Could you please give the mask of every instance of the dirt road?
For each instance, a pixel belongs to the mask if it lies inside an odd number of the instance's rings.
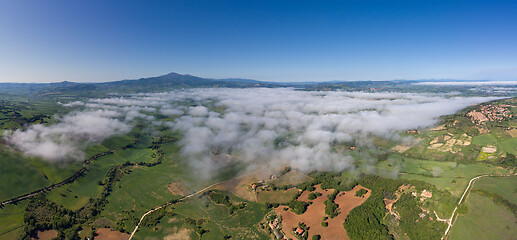
[[[448,234],[449,234],[450,230],[453,225],[453,221],[455,214],[455,213],[460,205],[468,196],[469,191],[473,186],[475,181],[483,177],[507,177],[512,176],[511,174],[503,175],[492,175],[484,174],[486,175],[482,175],[472,178],[469,182],[469,183],[462,196],[454,209],[452,214],[450,218],[448,219],[440,219],[436,213],[435,211],[435,214],[438,220],[443,221],[445,220],[448,224],[448,226],[445,232],[443,237],[441,238],[442,240],[446,239]],[[512,175],[517,175],[517,173],[516,173]]]
[[[215,186],[232,180],[233,179],[245,176],[251,174],[246,174],[241,176],[215,183],[198,191],[191,194],[183,197],[178,200],[179,201],[181,201],[192,197],[196,195],[204,192]],[[135,227],[129,238],[129,240],[131,240],[138,229],[140,224],[147,215],[155,211],[170,205],[173,204],[168,202],[169,203],[164,204],[146,212],[140,219],[138,223]]]

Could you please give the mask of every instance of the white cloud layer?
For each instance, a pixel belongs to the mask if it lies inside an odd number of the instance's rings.
[[[189,114],[176,119],[172,125],[174,129],[184,133],[181,143],[183,147],[182,154],[192,160],[192,164],[201,169],[206,169],[205,175],[214,170],[223,167],[232,160],[220,156],[231,155],[253,168],[262,167],[275,167],[287,165],[306,171],[317,170],[341,170],[352,167],[352,158],[332,148],[337,143],[346,142],[353,145],[372,146],[372,135],[391,139],[402,140],[397,133],[403,130],[428,127],[437,123],[439,116],[451,114],[469,105],[489,100],[490,99],[474,97],[469,98],[440,95],[397,93],[327,92],[294,91],[293,89],[202,89],[182,93],[183,96],[175,96],[183,99],[194,98],[201,104],[210,100],[217,106],[227,108],[223,113],[210,112],[204,106],[189,107]]]
[[[194,89],[152,94],[137,94],[126,97],[95,99],[85,102],[74,102],[67,105],[86,108],[85,112],[76,112],[64,117],[60,123],[50,126],[35,125],[23,131],[19,130],[5,137],[15,146],[30,155],[40,156],[49,159],[82,158],[78,146],[80,141],[99,142],[111,135],[129,132],[132,121],[136,119],[151,122],[150,126],[161,125],[168,126],[182,133],[183,137],[179,143],[182,147],[181,153],[202,176],[210,177],[213,173],[235,162],[243,163],[251,169],[262,168],[275,168],[286,164],[304,171],[321,170],[341,170],[353,167],[353,158],[334,148],[339,143],[362,146],[372,146],[372,136],[401,141],[410,141],[410,139],[402,139],[398,133],[403,130],[429,127],[437,123],[439,116],[450,114],[470,105],[494,99],[481,97],[461,97],[448,94],[439,95],[408,93],[318,92],[281,88],[273,89]],[[154,114],[178,117],[172,122],[163,122],[154,118]]]
[[[434,85],[441,86],[439,85],[448,86],[513,86],[517,85],[517,81],[447,81],[445,82],[422,82],[414,83],[414,85]]]
[[[15,131],[6,134],[5,139],[16,148],[28,155],[35,156],[54,161],[69,160],[84,160],[84,153],[82,150],[90,143],[100,143],[105,139],[113,135],[126,133],[130,131],[130,126],[114,118],[122,115],[118,112],[109,110],[93,110],[95,111],[74,112],[59,119],[59,123],[49,126],[39,124],[33,125],[24,130],[19,129]]]

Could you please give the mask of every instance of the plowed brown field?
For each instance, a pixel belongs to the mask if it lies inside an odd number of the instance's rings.
[[[296,239],[292,231],[293,228],[297,226],[299,222],[305,223],[309,228],[309,239],[312,239],[312,235],[321,235],[321,239],[349,239],[343,226],[343,224],[349,212],[354,208],[362,204],[370,195],[372,193],[368,188],[368,193],[361,197],[356,197],[355,194],[359,189],[367,189],[359,185],[353,188],[351,191],[338,193],[334,203],[339,204],[340,214],[334,218],[326,220],[328,223],[328,227],[323,227],[321,223],[326,215],[324,201],[328,199],[328,196],[335,191],[332,189],[322,190],[320,185],[315,185],[316,191],[321,193],[322,195],[313,200],[312,203],[304,214],[298,215],[288,210],[287,211],[283,210],[286,206],[280,206],[274,210],[282,217],[282,224],[284,233],[290,238]],[[305,191],[299,196],[298,200],[301,201],[309,202],[308,198],[309,192]]]

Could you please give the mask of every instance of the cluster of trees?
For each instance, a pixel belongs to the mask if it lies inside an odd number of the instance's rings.
[[[358,184],[357,182],[346,178],[340,175],[340,173],[330,172],[321,172],[323,173],[312,174],[313,180],[302,183],[298,185],[287,185],[277,186],[273,184],[269,184],[272,190],[286,190],[295,187],[303,191],[307,191],[311,192],[315,190],[315,185],[320,184],[322,189],[335,189],[341,191],[349,191]]]
[[[228,207],[229,207],[229,214],[233,214],[236,210],[242,209],[246,207],[246,203],[244,202],[237,203],[233,204],[230,200],[229,196],[222,192],[218,191],[211,191],[207,194],[211,200],[217,204],[222,204]]]
[[[90,198],[86,205],[76,211],[69,210],[47,199],[44,194],[37,195],[31,198],[24,212],[25,229],[23,239],[29,239],[35,237],[38,230],[54,229],[58,231],[60,239],[77,239],[79,230],[82,224],[95,218],[101,213],[107,203],[107,198],[111,193],[113,184],[130,171],[127,167],[118,166],[109,170],[103,182],[103,190],[97,198]]]
[[[442,233],[443,227],[446,226],[442,223],[437,221],[430,221],[427,215],[422,215],[423,217],[419,215],[423,213],[418,204],[418,199],[410,194],[403,194],[399,199],[394,205],[401,217],[399,223],[401,230],[411,239],[440,239]]]
[[[273,191],[280,190],[284,190],[284,191],[291,188],[295,187],[295,186],[291,184],[279,186],[277,186],[274,184],[269,184],[269,185],[272,191],[273,189]]]
[[[73,226],[76,222],[73,212],[58,205],[52,202],[47,200],[44,195],[37,195],[31,199],[26,207],[24,214],[24,222],[26,223],[25,230],[26,234],[24,237],[25,239],[29,239],[36,236],[36,231],[39,230],[55,229],[61,232]]]
[[[349,191],[359,183],[350,179],[345,178],[338,173],[330,172],[324,172],[312,176],[314,179],[310,181],[300,184],[296,187],[305,191],[314,191],[314,185],[321,184],[321,189],[335,189],[341,191]]]
[[[198,220],[188,217],[183,221],[187,224],[194,226],[197,234],[200,236],[200,240],[201,239],[203,235],[209,232],[209,230],[204,228],[203,225],[205,222],[205,220],[203,219],[198,219]]]
[[[299,214],[303,214],[307,209],[310,204],[305,202],[297,201],[297,199],[302,192],[307,191],[311,192],[315,190],[314,185],[321,184],[322,189],[335,189],[336,191],[325,202],[326,206],[325,210],[328,215],[334,217],[339,214],[339,207],[334,201],[335,198],[340,191],[349,191],[359,183],[356,181],[348,181],[338,173],[330,172],[324,172],[322,173],[318,173],[318,175],[313,175],[313,180],[299,184],[295,187],[302,191],[295,195],[291,201],[283,204],[266,203],[266,208],[275,208],[281,205],[285,205],[289,206],[294,213]],[[272,185],[272,190],[284,189],[288,189],[294,187],[291,185],[286,185],[279,187]],[[309,200],[313,200],[322,195],[320,194],[322,193],[314,192],[309,194]]]
[[[326,214],[331,218],[333,218],[340,214],[339,206],[334,202],[336,197],[339,192],[340,191],[336,190],[331,194],[329,195],[327,200],[324,201],[325,207],[325,214]]]
[[[139,220],[139,219],[135,214],[134,210],[126,210],[122,212],[124,213],[124,214],[122,218],[117,221],[115,228],[118,231],[125,233],[128,233],[133,230],[129,228],[138,224]],[[110,226],[106,226],[104,227],[108,227]]]
[[[265,202],[266,209],[277,208],[279,206],[281,205],[278,203],[273,203]]]
[[[72,211],[50,201],[48,201],[44,195],[38,195],[30,199],[24,213],[24,219],[25,225],[23,239],[31,239],[37,237],[37,230],[43,230],[54,229],[58,231],[58,239],[79,239],[77,234],[81,229],[81,223],[83,222],[81,218],[77,216],[77,212]]]
[[[196,219],[198,220],[188,217],[186,218],[185,218],[184,222],[191,225],[201,225],[205,223],[205,220],[203,219]]]
[[[389,179],[376,176],[367,176],[362,178],[357,182],[371,190],[371,195],[364,203],[350,211],[345,221],[344,226],[350,239],[393,239],[388,230],[387,226],[382,223],[386,212],[384,201],[384,196],[393,197],[399,186],[406,184],[410,184],[416,187],[416,190],[429,189],[435,192],[439,192],[433,185],[421,181],[401,179]],[[401,216],[401,220],[400,225],[402,230],[408,234],[411,239],[429,239],[428,235],[432,237],[437,233],[443,233],[445,224],[436,221],[422,220],[415,222],[418,215],[422,212],[420,208],[414,206],[417,202],[410,199],[397,200],[397,210]],[[411,196],[408,193],[403,195]],[[414,226],[418,223],[418,227]]]
[[[495,204],[501,205],[507,208],[513,212],[516,217],[517,217],[517,204],[515,204],[509,201],[502,196],[496,193],[480,189],[474,189],[471,191],[479,194],[483,196],[489,197]]]
[[[140,225],[142,226],[149,227],[153,227],[157,225],[164,216],[172,217],[176,214],[171,211],[169,211],[165,208],[161,208],[161,209],[155,211],[147,215],[142,221]]]
[[[314,193],[310,193],[308,197],[309,200],[313,200],[322,195],[321,193],[317,192],[312,192]]]
[[[503,158],[501,159],[500,164],[507,167],[513,167],[517,166],[517,161],[516,156],[510,153],[506,153],[508,154]]]
[[[24,116],[23,111],[31,108],[30,107],[15,104],[14,102],[2,99],[0,102],[0,128],[6,128],[13,129],[21,126],[38,123],[47,123],[46,119],[51,119],[51,115],[48,115],[39,113],[33,114],[30,116]],[[4,123],[8,122],[13,122],[18,123],[14,125],[4,126]],[[27,102],[23,104],[28,104]]]
[[[293,212],[296,214],[302,214],[306,211],[308,206],[310,205],[309,203],[295,200],[288,202],[287,205],[291,210]]]
[[[149,147],[150,148],[154,150],[156,150],[160,148],[162,144],[166,143],[170,143],[177,142],[179,139],[177,137],[166,135],[162,136],[160,136],[158,140],[154,140]]]
[[[161,137],[157,140],[152,141],[151,145],[149,146],[153,151],[151,157],[155,159],[155,161],[151,163],[139,162],[138,165],[143,166],[151,167],[156,165],[161,164],[164,158],[164,153],[162,149],[161,148],[162,144],[167,143],[174,142],[178,141],[178,138],[171,136],[166,135],[164,136],[159,136]]]
[[[239,202],[241,203],[233,204],[231,205],[229,209],[229,214],[233,214],[236,210],[238,210],[242,209],[246,207],[246,203],[244,202]]]
[[[368,190],[364,189],[362,189],[358,190],[355,194],[355,196],[360,197],[361,197],[367,193],[368,193]]]
[[[221,192],[217,191],[210,191],[208,195],[211,200],[217,204],[222,204],[229,207],[232,205],[230,201],[229,196]]]
[[[394,239],[389,233],[387,226],[382,224],[382,220],[385,214],[385,207],[383,203],[382,195],[378,194],[372,194],[363,204],[351,210],[344,223],[344,227],[347,231],[347,235],[352,239],[362,239],[366,240],[371,239],[381,239],[383,240]]]
[[[297,200],[297,199],[301,193],[300,191],[299,193],[294,196],[293,197],[291,201],[284,203],[271,203],[267,202],[265,203],[266,209],[276,208],[281,205],[285,205],[290,207],[291,211],[297,214],[304,214],[307,209],[307,207],[311,204],[309,203]]]
[[[359,184],[372,190],[370,197],[361,205],[352,210],[345,221],[344,227],[347,231],[348,236],[352,239],[394,239],[389,233],[388,227],[383,224],[386,211],[384,202],[384,198],[391,199],[396,198],[395,192],[397,191],[398,187],[404,184],[411,184],[418,190],[428,189],[440,195],[450,195],[450,193],[438,191],[433,185],[421,181],[398,179],[388,179],[377,176],[360,176],[359,180],[354,180],[348,179],[337,173],[321,173],[317,175],[311,174],[314,180],[297,185],[297,189],[313,191],[314,185],[321,184],[322,189],[336,189],[335,193],[329,196],[329,199],[325,201],[326,206],[325,211],[331,217],[339,215],[339,207],[334,201],[339,191],[348,191]],[[400,224],[409,227],[404,227],[404,231],[415,238],[428,239],[423,236],[434,236],[435,233],[441,233],[443,229],[444,225],[435,221],[429,221],[427,217],[427,220],[418,220],[419,227],[414,229],[409,228],[411,220]],[[419,214],[422,212],[420,208],[415,208],[404,200],[398,205],[408,210],[403,212],[400,217],[405,219],[406,215],[419,218]],[[290,207],[292,211],[298,214],[304,213],[309,203],[300,202],[296,200],[298,196],[290,202],[282,204]],[[266,203],[266,208],[278,207],[280,204]],[[359,196],[366,194],[367,190],[363,189],[355,193]],[[315,200],[317,193],[312,193],[308,195]],[[328,225],[326,221],[322,221],[322,226]],[[415,224],[416,220],[411,223]]]

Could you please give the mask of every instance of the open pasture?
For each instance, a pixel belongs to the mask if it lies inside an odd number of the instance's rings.
[[[494,204],[490,198],[482,196],[476,193],[471,193],[467,199],[466,203],[468,207],[468,212],[464,215],[459,215],[451,230],[449,239],[453,240],[472,239],[496,239],[507,240],[514,239],[517,234],[517,219],[513,213],[504,207],[499,205]]]

